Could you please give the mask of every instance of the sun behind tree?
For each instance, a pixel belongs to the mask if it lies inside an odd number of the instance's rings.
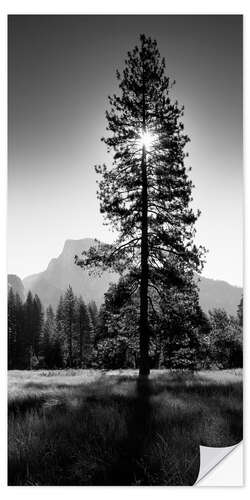
[[[106,143],[108,151],[113,153],[113,161],[111,166],[96,166],[96,172],[102,176],[99,186],[98,196],[101,210],[107,223],[118,232],[119,236],[113,245],[99,243],[97,247],[93,247],[80,258],[76,256],[76,263],[92,272],[102,271],[110,268],[122,274],[131,273],[131,294],[140,288],[140,375],[148,375],[150,370],[149,349],[148,296],[150,287],[158,291],[161,300],[167,282],[175,280],[180,284],[186,280],[192,280],[193,272],[201,271],[204,248],[195,246],[193,242],[195,232],[194,225],[199,215],[194,213],[190,205],[193,184],[188,178],[184,163],[185,155],[184,149],[189,139],[184,133],[181,120],[184,108],[179,106],[177,102],[170,99],[170,91],[173,84],[165,74],[165,60],[161,58],[156,41],[144,35],[140,35],[140,47],[137,46],[128,54],[122,76],[117,70],[120,94],[109,97],[110,109],[106,114],[110,136],[102,139]]]

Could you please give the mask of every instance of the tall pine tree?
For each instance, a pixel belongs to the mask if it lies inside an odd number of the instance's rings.
[[[180,282],[186,277],[191,278],[193,271],[201,271],[203,249],[196,247],[193,242],[195,232],[194,225],[199,215],[194,213],[190,206],[193,183],[188,179],[187,171],[184,163],[185,155],[184,148],[189,140],[182,125],[183,108],[169,98],[172,84],[165,74],[165,60],[161,59],[156,41],[141,34],[140,45],[128,53],[123,74],[117,72],[120,94],[109,97],[110,109],[106,112],[109,136],[103,139],[109,151],[113,153],[113,162],[109,168],[105,165],[96,167],[96,171],[102,176],[99,187],[100,208],[106,220],[118,233],[117,241],[112,245],[100,244],[83,253],[83,257],[76,257],[76,264],[96,271],[111,268],[121,273],[130,271],[134,276],[134,284],[139,280],[140,290],[140,375],[148,375],[150,367],[149,350],[148,297],[150,286],[158,290],[158,285],[168,280]]]
[[[34,303],[34,299],[31,291],[29,291],[26,300],[24,304],[24,330],[23,334],[24,338],[24,361],[26,368],[32,369],[32,364],[31,362],[33,354],[33,342],[34,322],[33,307]]]
[[[40,300],[37,294],[36,294],[33,300],[33,323],[32,342],[32,346],[33,352],[38,358],[40,346],[40,341],[43,328],[43,322],[44,318],[41,301]]]
[[[12,287],[11,287],[8,294],[8,369],[12,369],[15,368],[16,354],[17,333],[17,329],[16,306],[16,299]]]
[[[15,298],[15,303],[16,325],[16,353],[15,368],[21,369],[23,368],[27,368],[25,355],[26,351],[25,328],[25,324],[24,305],[18,293],[16,293]]]
[[[51,368],[61,368],[63,365],[62,352],[62,348],[61,335],[57,332],[55,315],[53,310],[51,306],[49,306],[46,311],[46,319],[44,323],[42,343],[41,344],[41,352],[43,356],[46,367]]]
[[[52,341],[54,333],[55,327],[55,319],[53,310],[51,306],[49,306],[46,310],[46,318],[44,323],[42,339],[41,340],[41,346],[40,350],[43,357],[44,358],[45,366],[49,368],[53,368],[52,349],[53,349],[52,345]]]
[[[81,367],[86,366],[90,360],[91,353],[91,349],[93,345],[93,326],[91,316],[88,308],[81,297],[77,301],[77,327],[76,325],[77,333],[78,357],[78,366]]]
[[[88,309],[92,325],[92,341],[94,342],[96,337],[98,325],[98,319],[99,315],[97,306],[95,301],[93,300],[91,300],[88,304]]]
[[[76,299],[73,292],[72,288],[70,284],[65,293],[63,303],[63,321],[64,331],[66,335],[67,343],[67,364],[71,369],[73,365],[73,343],[75,330],[76,316]]]

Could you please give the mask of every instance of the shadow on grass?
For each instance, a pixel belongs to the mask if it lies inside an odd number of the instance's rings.
[[[242,437],[242,392],[241,381],[220,384],[201,376],[170,374],[156,375],[148,379],[135,376],[104,374],[96,381],[86,384],[54,384],[54,394],[49,385],[40,383],[29,383],[25,385],[26,390],[51,390],[47,393],[26,395],[10,402],[9,409],[9,485],[25,484],[42,485],[193,485],[199,472],[199,445],[214,446],[229,446],[240,441]]]
[[[152,382],[146,377],[136,378],[136,391],[135,396],[128,401],[130,407],[129,416],[127,424],[127,439],[122,443],[120,443],[120,448],[119,459],[103,474],[97,474],[94,479],[94,484],[99,485],[112,485],[116,486],[133,485],[144,485],[148,484],[148,479],[146,471],[141,460],[144,454],[145,442],[147,438],[151,435],[152,421],[152,408],[150,403],[151,389]],[[124,376],[121,382],[128,382]]]

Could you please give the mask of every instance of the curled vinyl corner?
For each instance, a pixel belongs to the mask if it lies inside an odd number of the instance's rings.
[[[200,467],[198,477],[194,485],[196,486],[209,472],[213,469],[227,456],[234,450],[238,447],[240,443],[235,444],[235,445],[227,447],[212,447],[200,446]]]

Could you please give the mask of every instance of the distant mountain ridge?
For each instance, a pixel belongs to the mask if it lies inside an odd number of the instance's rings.
[[[13,289],[14,293],[18,293],[21,299],[24,300],[25,298],[25,289],[23,284],[21,278],[16,275],[12,274],[8,274],[8,291],[11,287]]]
[[[26,293],[30,289],[33,294],[37,293],[45,308],[50,304],[55,308],[57,305],[61,294],[71,285],[75,294],[81,295],[86,302],[94,299],[99,306],[103,301],[104,293],[106,292],[111,282],[117,282],[119,276],[114,273],[104,272],[101,277],[89,276],[88,272],[75,265],[74,260],[74,255],[80,255],[83,250],[88,250],[89,247],[96,244],[95,240],[90,238],[75,240],[72,239],[66,240],[62,251],[60,255],[50,261],[45,271],[24,278],[23,283]],[[242,288],[231,285],[224,281],[216,280],[202,277],[199,286],[200,305],[205,312],[215,307],[223,308],[230,314],[235,314],[242,295]]]
[[[75,294],[82,295],[83,299],[87,302],[94,299],[99,306],[102,303],[104,295],[109,286],[110,282],[117,281],[119,275],[105,271],[100,278],[94,275],[89,276],[88,272],[82,269],[74,263],[74,255],[81,255],[82,250],[87,250],[92,246],[96,246],[96,240],[88,238],[77,240],[66,240],[62,252],[57,258],[53,258],[49,263],[47,269],[41,273],[29,276],[23,279],[23,283],[26,290],[30,289],[33,293],[37,293],[46,308],[50,303],[54,307],[56,306],[62,293],[71,285]]]
[[[243,293],[243,288],[236,286],[230,284],[225,281],[220,280],[216,280],[204,277],[201,277],[199,284],[199,295],[201,308],[206,312],[211,309],[216,308],[223,308],[230,314],[235,315]]]

